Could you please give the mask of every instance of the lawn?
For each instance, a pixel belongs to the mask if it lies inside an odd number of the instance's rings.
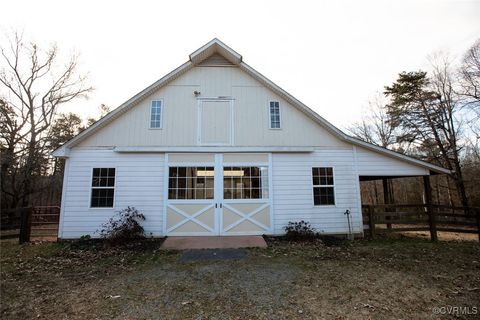
[[[431,243],[425,240],[401,238],[370,241],[356,241],[345,245],[327,246],[318,241],[311,243],[291,243],[281,240],[269,240],[269,249],[250,249],[246,258],[239,260],[205,261],[184,263],[180,261],[181,252],[166,252],[158,250],[159,241],[151,241],[126,248],[105,249],[101,246],[61,243],[45,243],[20,246],[13,242],[1,241],[1,319],[250,319],[254,318],[269,319],[380,319],[391,318],[400,319],[441,318],[472,319],[480,317],[480,245],[476,242],[447,242]],[[455,315],[436,315],[433,307],[468,307]]]

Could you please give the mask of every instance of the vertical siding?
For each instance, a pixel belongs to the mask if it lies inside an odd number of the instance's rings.
[[[354,156],[352,148],[318,150],[309,154],[273,154],[273,179],[274,229],[276,234],[284,233],[283,228],[291,221],[305,220],[311,223],[314,228],[323,233],[340,234],[348,234],[348,225],[347,218],[344,213],[348,208],[351,212],[353,230],[356,234],[362,232],[362,222],[358,193],[358,186],[359,182],[354,163]],[[312,175],[311,171],[312,167],[333,167],[335,184],[335,206],[314,206],[313,201]]]
[[[193,91],[201,91],[201,97],[211,97],[226,96],[234,98],[234,141],[236,146],[348,146],[311,119],[237,67],[196,67],[166,86],[157,91],[101,130],[81,143],[80,146],[197,146],[197,132],[198,102]],[[149,130],[150,102],[157,99],[162,99],[164,103],[163,116],[163,128],[159,130]],[[281,130],[269,130],[269,104],[271,100],[279,101],[280,105],[282,126]]]
[[[77,238],[83,235],[99,236],[96,232],[100,227],[102,223],[106,222],[115,212],[129,206],[133,206],[147,216],[144,225],[147,234],[151,233],[156,236],[161,235],[162,229],[163,205],[163,190],[164,154],[119,154],[109,150],[73,150],[68,161],[68,174],[65,180],[65,187],[63,196],[60,238]],[[93,167],[116,167],[115,200],[113,209],[97,208],[89,208],[90,202],[91,175]]]
[[[357,147],[358,171],[359,175],[368,176],[398,176],[421,175],[428,175],[429,171],[421,167],[372,151],[363,148]]]

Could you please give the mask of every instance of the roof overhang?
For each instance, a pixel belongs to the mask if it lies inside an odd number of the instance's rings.
[[[214,54],[217,53],[221,55],[227,59],[227,60],[236,65],[240,64],[242,61],[242,56],[238,53],[229,47],[221,41],[219,39],[215,38],[194,52],[189,56],[191,63],[197,64]]]
[[[364,141],[344,134],[345,135],[344,140],[351,143],[354,145],[359,146],[372,151],[383,154],[387,156],[401,160],[411,164],[419,166],[429,170],[434,173],[441,174],[451,174],[451,171],[442,167],[435,165],[425,161],[419,160],[415,158],[384,148]]]

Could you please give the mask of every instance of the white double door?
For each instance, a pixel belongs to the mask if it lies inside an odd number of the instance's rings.
[[[199,162],[189,161],[168,163],[167,196],[165,208],[165,233],[170,236],[255,235],[267,234],[271,233],[272,227],[270,200],[270,169],[268,163],[268,155],[264,155],[266,161],[255,162],[231,163],[224,162],[223,154],[211,154],[213,162]],[[182,160],[188,160],[184,156]]]

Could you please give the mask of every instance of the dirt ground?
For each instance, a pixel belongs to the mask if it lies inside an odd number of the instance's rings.
[[[159,241],[151,241],[126,248],[104,248],[103,245],[54,243],[45,243],[20,246],[12,241],[1,241],[1,319],[262,319],[435,319],[439,318],[480,319],[480,245],[476,242],[446,242],[432,243],[422,239],[384,239],[327,246],[319,241],[304,243],[290,243],[286,241],[269,239],[269,247],[265,249],[250,249],[246,258],[239,260],[180,262],[181,252],[166,252],[158,250]],[[463,308],[452,312],[451,306]]]

